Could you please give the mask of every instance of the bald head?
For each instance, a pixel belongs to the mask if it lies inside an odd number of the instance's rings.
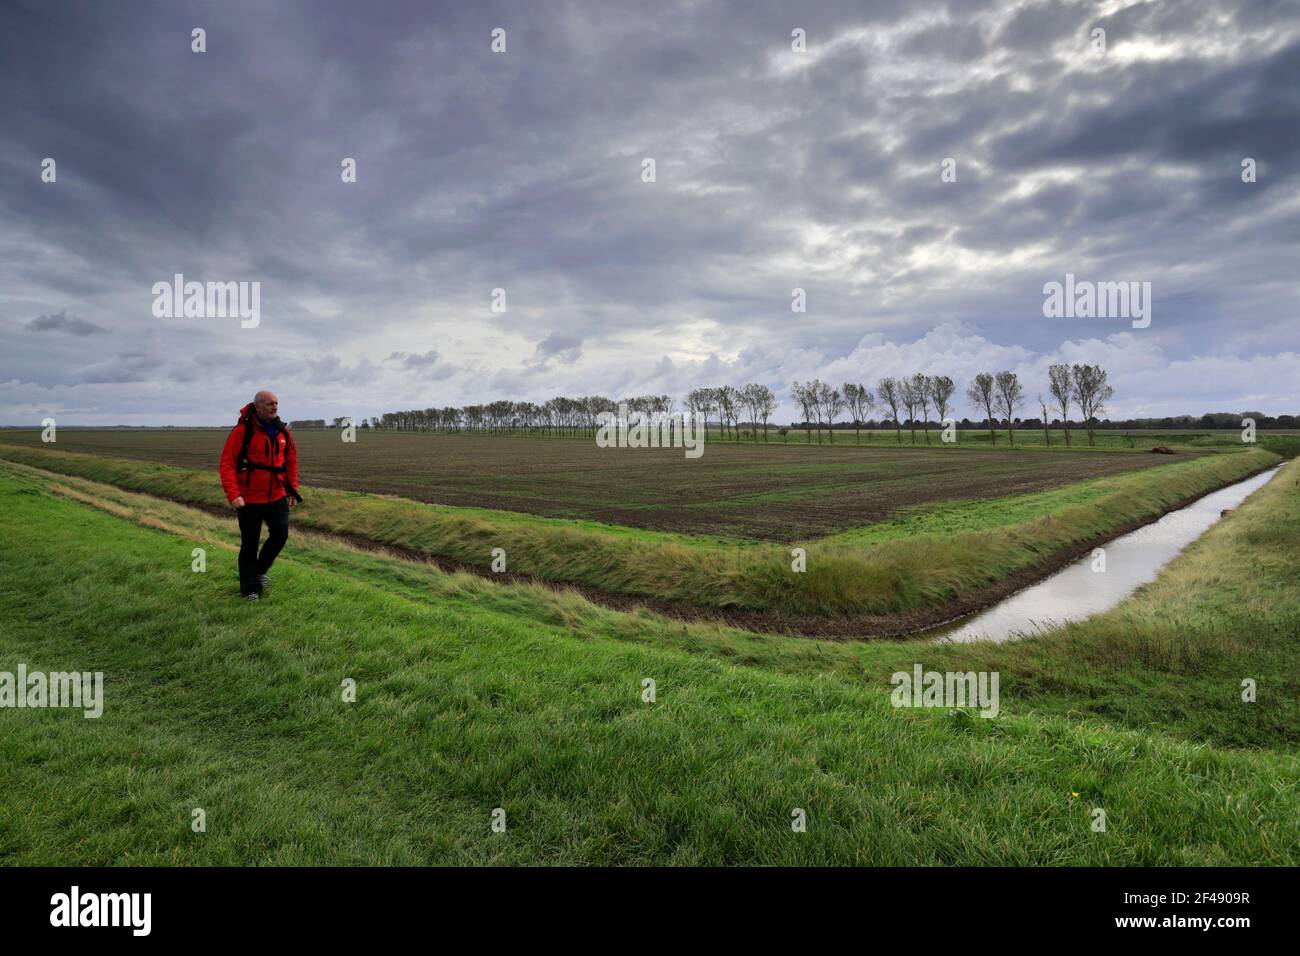
[[[271,420],[278,417],[278,397],[269,390],[262,390],[255,393],[254,402],[257,415],[264,420]]]

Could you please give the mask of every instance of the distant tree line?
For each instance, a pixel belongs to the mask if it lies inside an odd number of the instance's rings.
[[[808,442],[815,431],[820,444],[824,428],[833,442],[838,416],[847,413],[860,441],[861,427],[893,427],[900,445],[904,426],[908,429],[911,443],[917,444],[916,430],[920,426],[926,444],[931,444],[930,428],[933,421],[941,428],[953,412],[956,383],[949,377],[918,372],[908,376],[880,378],[874,390],[861,383],[845,383],[840,389],[819,380],[792,383],[792,397],[802,410],[804,418],[799,427],[805,428]],[[1106,371],[1095,365],[1053,365],[1049,371],[1048,390],[1061,413],[1060,424],[1069,445],[1070,408],[1077,408],[1092,445],[1094,429],[1113,394]],[[979,372],[965,390],[966,400],[983,415],[994,445],[997,439],[996,427],[1006,425],[1008,441],[1014,445],[1014,429],[1019,422],[1016,413],[1025,403],[1025,390],[1017,374],[1011,371]],[[886,414],[876,421],[867,413],[876,408]],[[1040,399],[1045,421],[1047,405]],[[1050,432],[1044,432],[1050,445]]]
[[[669,395],[642,395],[616,400],[601,396],[570,397],[558,396],[540,404],[501,400],[482,405],[450,406],[389,412],[369,420],[370,427],[409,431],[512,433],[532,433],[558,435],[594,435],[599,426],[598,415],[617,412],[621,403],[630,411],[652,416],[667,416],[679,412],[676,400]],[[739,438],[737,427],[742,420],[762,425],[765,435],[770,418],[777,406],[776,395],[766,385],[749,384],[738,387],[696,388],[688,394],[680,411],[697,416],[709,425],[716,422],[724,437]]]
[[[1071,444],[1070,425],[1085,429],[1091,446],[1096,428],[1238,428],[1243,417],[1253,417],[1258,427],[1300,428],[1298,416],[1228,413],[1112,421],[1104,417],[1114,393],[1106,371],[1097,365],[1059,364],[1049,367],[1045,391],[1035,395],[1041,417],[1022,419],[1017,414],[1027,403],[1026,389],[1014,371],[979,372],[967,386],[963,395],[978,417],[954,420],[958,384],[949,376],[920,373],[880,379],[874,388],[848,381],[837,387],[816,379],[791,384],[791,397],[801,410],[802,420],[777,430],[787,442],[790,429],[804,430],[806,441],[835,441],[835,431],[853,430],[859,443],[862,429],[894,429],[899,445],[905,428],[912,444],[931,441],[930,432],[953,420],[960,428],[986,427],[995,445],[999,429],[1005,429],[1008,442],[1014,445],[1016,429],[1041,427],[1050,446],[1052,429],[1059,429],[1066,445]],[[361,426],[400,431],[586,436],[596,434],[601,413],[616,413],[621,402],[631,411],[651,415],[670,415],[678,412],[677,401],[668,395],[645,395],[616,400],[602,396],[556,397],[542,403],[500,400],[485,404],[392,411],[357,423]],[[766,385],[751,383],[745,385],[695,388],[686,395],[681,410],[717,427],[722,439],[768,441],[769,425],[778,403],[775,393]],[[292,426],[325,427],[324,420],[309,420]],[[335,418],[333,428],[347,421]]]
[[[323,429],[327,427],[336,428],[343,428],[352,421],[347,415],[333,418],[331,423],[327,426],[325,419],[315,419],[293,420],[289,422],[290,429]],[[363,418],[358,424],[362,427],[369,427],[369,422]]]
[[[594,435],[598,427],[598,416],[605,412],[617,412],[619,402],[602,396],[568,397],[560,396],[541,404],[506,400],[460,407],[426,408],[384,413],[369,420],[370,427],[406,431],[423,431],[447,433],[468,432],[541,434],[567,436]],[[675,408],[675,401],[665,394],[623,399],[630,411],[652,414],[671,414]]]
[[[777,406],[776,394],[766,385],[751,383],[739,387],[725,386],[714,388],[698,388],[691,391],[686,398],[686,410],[699,416],[707,425],[715,413],[718,417],[720,431],[724,439],[730,437],[739,440],[740,435],[739,427],[747,415],[752,429],[753,438],[757,442],[757,427],[761,422],[764,442],[768,437],[768,423]]]

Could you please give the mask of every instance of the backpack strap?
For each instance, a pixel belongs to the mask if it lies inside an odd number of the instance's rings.
[[[286,438],[286,450],[285,457],[287,463],[289,451],[293,451],[296,456],[296,445],[290,430],[278,417],[275,421],[275,425]],[[280,473],[287,495],[288,494],[301,504],[303,500],[297,489],[288,480],[287,465],[281,468]]]
[[[248,451],[255,428],[252,412],[240,418],[244,428],[241,447],[236,459],[236,472],[253,471],[248,459]]]

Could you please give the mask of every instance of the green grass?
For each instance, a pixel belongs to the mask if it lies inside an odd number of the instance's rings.
[[[917,506],[907,509],[889,520],[822,538],[822,543],[864,546],[885,541],[921,535],[949,535],[958,531],[976,531],[1016,524],[1042,517],[1069,506],[1087,503],[1108,493],[1108,486],[1104,480],[1079,483],[1050,491],[980,500]]]
[[[105,715],[96,722],[69,711],[0,710],[0,860],[12,864],[440,863],[1294,865],[1300,856],[1295,809],[1300,769],[1292,752],[1295,739],[1296,551],[1300,509],[1294,464],[1119,612],[1060,635],[1004,646],[837,645],[757,636],[595,608],[575,596],[482,581],[294,535],[267,601],[251,606],[234,599],[229,521],[70,479],[67,486],[129,516],[177,527],[163,531],[53,496],[48,476],[1,475],[0,668],[105,671]],[[942,711],[893,710],[886,675],[917,660],[929,668],[982,663],[1003,666],[1002,715],[993,721]],[[1065,708],[1080,686],[1102,689],[1129,726]],[[1228,719],[1249,750],[1207,745],[1199,737]],[[1234,704],[1239,676],[1259,675],[1260,703]],[[209,545],[209,572],[190,572],[191,548]],[[1153,599],[1182,601],[1172,619],[1142,608]],[[808,833],[790,832],[791,808],[808,810]],[[339,701],[342,678],[358,680],[358,703]],[[506,808],[508,832],[490,833],[492,808]],[[190,832],[192,808],[207,810],[207,833]],[[640,681],[656,679],[658,702],[641,703]],[[1090,831],[1091,809],[1107,811],[1107,833]],[[1125,668],[1125,680],[1110,680],[1096,668]],[[1200,592],[1207,573],[1220,590]]]
[[[481,567],[490,566],[494,548],[506,549],[508,569],[549,581],[582,584],[625,595],[674,599],[702,606],[801,615],[886,615],[935,608],[1035,567],[1051,557],[1135,522],[1148,520],[1184,500],[1236,481],[1279,460],[1268,451],[1254,449],[1234,454],[1201,457],[1109,477],[1086,486],[1107,493],[1087,498],[1078,486],[1067,486],[1067,498],[1049,500],[1054,509],[1044,513],[1041,500],[1031,504],[1016,523],[991,524],[995,511],[976,503],[966,514],[950,511],[930,521],[931,528],[952,520],[948,533],[855,540],[807,542],[807,572],[792,572],[790,548],[775,545],[685,541],[658,533],[594,527],[589,523],[424,504],[404,499],[309,488],[309,504],[295,510],[298,523],[332,532],[352,534]],[[63,452],[0,446],[1,457],[187,502],[223,506],[223,496],[210,474],[196,470]]]
[[[1032,701],[1035,709],[1070,718],[1085,714],[1221,746],[1294,749],[1300,741],[1300,678],[1291,665],[1300,639],[1300,591],[1292,586],[1300,560],[1277,562],[1261,559],[1277,554],[1291,556],[1286,544],[1300,532],[1293,467],[1275,478],[1228,521],[1218,523],[1152,583],[1111,612],[1037,640],[1003,644],[919,645],[908,641],[832,642],[758,634],[715,624],[685,624],[642,611],[626,613],[595,606],[574,592],[537,585],[508,585],[467,573],[445,574],[432,565],[359,549],[335,538],[295,529],[293,561],[354,578],[390,592],[466,614],[486,609],[591,636],[681,650],[794,675],[832,676],[852,682],[884,684],[893,671],[909,669],[923,646],[927,665],[943,670],[999,670],[1017,700]],[[233,520],[86,480],[65,478],[13,464],[6,466],[127,519],[175,532],[196,544],[233,551],[239,542]],[[1240,684],[1235,674],[1247,643],[1261,683],[1272,688],[1256,707],[1242,708],[1226,690]],[[1254,575],[1256,564],[1268,573]]]

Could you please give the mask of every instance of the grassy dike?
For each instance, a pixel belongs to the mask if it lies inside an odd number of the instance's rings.
[[[959,516],[930,523],[936,533],[910,534],[860,544],[849,534],[806,543],[806,573],[792,573],[790,548],[764,544],[725,544],[676,535],[477,509],[464,509],[354,492],[310,488],[308,504],[294,511],[298,525],[353,535],[478,567],[489,567],[495,547],[506,549],[509,570],[545,580],[591,587],[616,594],[677,601],[709,608],[811,616],[887,615],[932,610],[1029,571],[1086,543],[1148,521],[1179,503],[1243,478],[1281,460],[1270,451],[1253,450],[1186,460],[1088,483],[1103,491],[1010,524],[988,526],[988,508],[978,501],[967,506],[985,517],[968,528]],[[226,507],[213,473],[122,459],[0,445],[0,457],[188,503]]]
[[[1300,503],[1294,464],[1131,601],[1085,626],[1018,645],[943,648],[891,643],[853,646],[767,637],[607,610],[540,587],[503,585],[295,535],[268,600],[252,607],[233,599],[230,521],[100,485],[5,467],[0,475],[0,669],[104,670],[106,710],[98,721],[64,710],[0,710],[0,861],[11,863],[770,863],[1295,864],[1300,856],[1295,808],[1300,766],[1294,754],[1294,667]],[[919,662],[928,668],[1002,664],[1002,714],[996,719],[890,707],[887,672]],[[1128,721],[1143,726],[1145,707],[1173,732],[1132,729],[1080,714],[1063,695],[1071,681],[1108,685],[1097,669],[1127,666],[1129,680],[1109,683],[1112,707],[1131,697]],[[1221,721],[1242,674],[1259,676],[1260,702],[1240,705],[1237,734],[1278,750],[1226,748],[1193,741]],[[1053,676],[1037,687],[1017,677],[1031,659]],[[192,547],[209,547],[209,573],[190,572]],[[808,833],[790,832],[791,808],[808,810]],[[338,699],[343,676],[359,681],[356,704]],[[505,807],[509,830],[490,833],[490,811]],[[207,833],[190,831],[192,808],[207,810]],[[1107,833],[1091,832],[1091,809],[1106,810]],[[640,701],[642,678],[657,681],[657,702]],[[1152,601],[1183,600],[1170,619]]]

